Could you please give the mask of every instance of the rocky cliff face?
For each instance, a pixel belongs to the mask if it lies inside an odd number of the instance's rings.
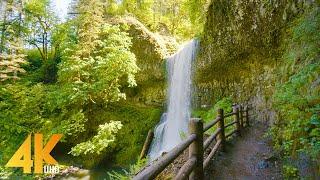
[[[214,0],[208,8],[207,18],[201,42],[200,56],[197,61],[195,82],[197,90],[196,96],[198,105],[213,104],[218,100],[224,97],[231,97],[234,102],[246,102],[254,107],[255,116],[253,117],[255,121],[267,121],[272,128],[269,132],[277,149],[282,152],[287,164],[283,174],[289,178],[298,178],[289,172],[299,172],[301,177],[305,177],[304,170],[293,159],[301,159],[304,151],[313,158],[310,165],[316,164],[314,169],[319,169],[319,147],[312,142],[319,140],[319,134],[311,133],[319,130],[319,126],[313,125],[320,123],[312,121],[319,117],[319,113],[311,109],[316,109],[315,102],[319,102],[319,48],[315,43],[319,37],[319,3],[315,1],[260,1]],[[308,176],[312,179],[310,172]]]
[[[127,95],[129,100],[146,104],[159,105],[163,104],[165,100],[166,88],[166,65],[165,61],[166,57],[173,53],[176,49],[178,45],[174,38],[168,37],[163,36],[152,32],[147,29],[144,25],[137,20],[131,17],[127,17],[125,18],[117,19],[113,19],[110,21],[114,24],[119,24],[129,35],[132,39],[132,51],[136,56],[137,60],[137,64],[140,70],[136,76],[137,87],[127,90]]]
[[[258,86],[262,87],[267,86],[269,82],[262,79],[269,79],[259,76],[267,73],[277,63],[277,59],[281,58],[282,49],[283,32],[289,24],[298,14],[302,12],[302,4],[293,1],[272,3],[261,1],[241,1],[233,0],[229,1],[221,0],[217,1],[212,1],[207,10],[207,17],[201,41],[199,57],[197,61],[195,83],[197,85],[198,99],[198,104],[212,104],[214,99],[226,96],[231,96],[239,101],[248,100],[248,97],[255,94],[254,90]]]

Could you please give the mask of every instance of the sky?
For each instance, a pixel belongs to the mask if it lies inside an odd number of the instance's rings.
[[[56,14],[61,20],[64,20],[67,16],[68,11],[68,7],[71,1],[72,0],[51,0],[53,6]]]

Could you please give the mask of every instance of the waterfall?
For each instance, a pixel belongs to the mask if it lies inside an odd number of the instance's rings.
[[[190,118],[191,114],[190,110],[191,96],[191,76],[192,72],[191,68],[193,59],[195,58],[196,52],[198,45],[198,41],[194,39],[182,45],[178,52],[173,55],[167,59],[168,84],[169,84],[167,100],[168,101],[167,112],[163,114],[158,124],[155,129],[155,135],[148,155],[151,161],[160,156],[164,152],[168,152],[181,142],[188,132],[188,122]]]

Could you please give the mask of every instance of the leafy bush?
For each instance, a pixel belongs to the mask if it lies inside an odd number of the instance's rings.
[[[312,12],[307,11],[306,15],[296,21],[290,29],[291,34],[288,38],[287,46],[287,50],[283,58],[284,63],[279,70],[278,74],[280,78],[277,83],[275,93],[273,97],[274,101],[274,107],[277,111],[278,115],[278,119],[275,126],[273,126],[271,131],[277,148],[281,149],[286,155],[296,157],[298,151],[302,151],[306,152],[314,158],[319,164],[320,146],[320,81],[319,77],[320,73],[319,49],[320,33],[319,35],[320,23],[320,12],[319,8],[315,8]]]
[[[284,165],[283,168],[283,174],[285,179],[297,179],[298,177],[298,169],[292,166],[288,165]]]
[[[117,180],[129,180],[133,178],[139,171],[140,170],[147,164],[148,160],[146,159],[138,159],[135,164],[131,165],[130,164],[129,171],[124,170],[123,173],[115,172],[116,171],[108,172],[108,174],[110,179]]]
[[[112,159],[114,163],[123,166],[136,162],[136,157],[139,156],[146,137],[149,130],[154,128],[160,119],[162,113],[162,109],[158,107],[153,107],[140,105],[136,104],[132,104],[128,102],[124,103],[115,104],[109,107],[103,112],[100,113],[101,117],[108,117],[108,119],[112,119],[114,121],[120,121],[123,126],[121,130],[115,135],[117,140],[115,144],[113,144],[105,154],[108,157]],[[103,122],[103,120],[98,120],[97,118],[96,122]]]
[[[64,58],[59,70],[59,82],[52,85],[45,85],[41,83],[30,82],[26,80],[13,84],[6,84],[0,87],[0,119],[4,119],[0,123],[1,132],[0,143],[1,147],[4,147],[1,153],[1,164],[3,164],[11,157],[13,153],[28,134],[37,132],[43,133],[46,139],[56,133],[60,133],[64,134],[62,141],[66,141],[71,145],[87,141],[75,147],[76,154],[82,153],[80,146],[87,146],[94,144],[100,146],[88,150],[91,152],[95,151],[100,153],[107,145],[104,141],[114,140],[113,133],[117,133],[121,126],[117,123],[116,130],[112,129],[114,123],[107,123],[111,121],[107,116],[100,118],[99,114],[95,114],[95,112],[103,111],[114,102],[126,97],[122,90],[122,86],[135,86],[134,74],[138,69],[135,63],[135,59],[134,55],[129,49],[131,45],[130,38],[116,26],[108,25],[104,25],[101,29],[98,37],[96,49],[92,50],[90,57],[82,59],[85,56],[77,57],[78,53],[84,53],[82,48],[70,50],[68,58]],[[97,133],[98,124],[94,121],[103,119],[100,124],[105,123],[98,131],[98,135],[90,140],[92,134]],[[104,142],[100,142],[99,138],[103,138]],[[126,136],[131,137],[129,132]],[[137,152],[138,147],[134,146]],[[129,122],[130,117],[126,118]]]
[[[225,114],[231,112],[232,110],[232,99],[230,98],[223,98],[215,103],[215,104],[211,109],[207,110],[197,110],[193,111],[193,116],[202,118],[204,122],[204,123],[208,123],[214,120],[217,116],[218,109],[223,109]],[[231,117],[229,117],[225,119],[225,122],[226,124],[232,122],[233,118]],[[214,126],[214,127],[207,131],[207,133],[213,133],[217,127],[218,126]],[[232,127],[227,129],[226,133],[227,133],[233,130],[232,125]]]
[[[75,156],[79,156],[81,154],[96,153],[99,154],[106,148],[110,145],[109,144],[115,141],[115,134],[120,130],[122,126],[121,122],[117,121],[111,121],[113,122],[102,124],[104,125],[99,125],[98,132],[99,133],[89,140],[76,145],[76,146],[71,149],[70,153]]]

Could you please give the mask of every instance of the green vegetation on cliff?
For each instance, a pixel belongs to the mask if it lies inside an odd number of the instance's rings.
[[[285,52],[280,66],[277,70],[276,74],[279,78],[276,79],[275,94],[273,95],[274,107],[276,109],[279,117],[272,128],[272,134],[277,147],[282,149],[288,155],[296,157],[298,152],[307,152],[319,165],[320,145],[320,78],[319,80],[320,73],[319,48],[320,36],[319,32],[320,26],[320,9],[316,8],[309,12],[304,14],[301,18],[297,19],[289,29]]]
[[[284,159],[298,159],[300,154],[308,154],[312,159],[314,165],[319,173],[320,138],[319,113],[320,92],[319,75],[320,70],[319,61],[319,3],[315,2],[277,1],[235,1],[212,1],[207,12],[207,19],[201,39],[201,49],[197,62],[195,83],[197,87],[198,105],[204,105],[213,104],[225,97],[232,97],[233,102],[247,102],[253,105],[257,114],[257,120],[265,119],[269,121],[271,128],[270,132],[276,149],[284,155]],[[284,172],[294,170],[291,164],[285,165]]]
[[[60,21],[53,12],[50,0],[9,0],[0,2],[0,172],[0,176],[12,178],[14,174],[22,175],[22,171],[3,167],[29,133],[43,133],[46,141],[52,134],[61,133],[65,135],[52,154],[59,156],[59,162],[69,165],[81,165],[86,168],[91,168],[100,164],[127,167],[136,161],[148,130],[154,128],[165,108],[166,90],[166,69],[165,58],[176,50],[179,42],[196,37],[200,38],[200,52],[194,67],[194,115],[209,121],[215,117],[218,107],[231,111],[231,103],[247,102],[253,105],[258,119],[267,119],[270,123],[270,133],[276,149],[283,155],[284,159],[297,159],[301,153],[310,156],[319,171],[320,141],[320,71],[319,56],[320,28],[319,1],[274,1],[256,0],[248,1],[230,0],[149,0],[141,1],[127,0],[123,1],[111,0],[73,0],[70,13],[64,22]],[[288,177],[297,175],[298,170],[289,163],[284,166],[284,171]]]

